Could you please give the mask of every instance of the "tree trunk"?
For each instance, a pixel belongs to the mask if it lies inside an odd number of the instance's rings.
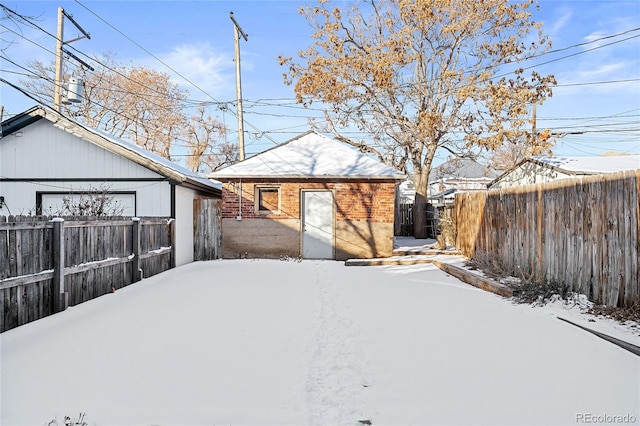
[[[426,208],[427,201],[425,194],[419,194],[417,190],[416,191],[413,209],[414,238],[419,239],[423,239],[427,238],[427,231]]]
[[[427,204],[428,176],[430,169],[430,161],[426,168],[424,166],[419,169],[414,169],[414,174],[415,196],[413,208],[414,237],[417,239],[424,239],[428,237],[427,220]]]

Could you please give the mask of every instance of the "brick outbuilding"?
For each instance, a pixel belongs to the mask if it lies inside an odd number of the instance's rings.
[[[283,144],[231,166],[208,175],[223,184],[222,239],[223,258],[256,257],[260,258],[299,257],[314,259],[338,259],[380,257],[390,256],[393,248],[394,203],[397,184],[406,178],[404,174],[361,153],[335,140],[314,132],[307,132]]]

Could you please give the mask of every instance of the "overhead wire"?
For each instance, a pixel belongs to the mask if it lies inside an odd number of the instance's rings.
[[[29,72],[29,74],[22,74],[28,77],[43,79],[55,84],[53,79],[45,75],[40,75],[32,70],[21,65],[1,54],[0,57],[17,67]],[[90,56],[72,46],[69,47],[91,60],[127,79],[142,86],[146,86],[113,68]],[[0,24],[0,26],[4,28],[25,40],[50,53],[55,55],[55,52],[37,43],[12,29]],[[20,92],[24,95],[38,103],[44,103],[42,99],[38,99],[26,90],[3,79],[4,82]],[[50,36],[56,38],[51,34],[25,17],[1,5],[5,9],[19,16],[23,21],[28,23]],[[117,113],[135,122],[136,118],[128,117],[123,113],[112,109],[98,102],[88,99],[87,101],[113,113]],[[174,143],[172,145],[178,148],[183,147],[190,148],[192,145],[190,141],[175,137],[175,141],[181,141],[185,144]],[[167,108],[164,106],[153,102],[148,99],[147,100],[152,104],[159,108]],[[210,151],[206,153],[212,155],[217,155],[221,154],[220,152]],[[131,91],[120,90],[119,93],[131,93]],[[131,131],[125,130],[125,133],[131,134]],[[145,94],[147,99],[150,96]],[[158,93],[157,97],[162,97]],[[192,120],[188,116],[187,119]],[[162,96],[163,99],[167,96]]]
[[[170,70],[203,93],[214,102],[207,101],[208,104],[223,105],[232,104],[235,102],[229,101],[218,101],[204,90],[172,67],[142,46],[80,2],[76,0],[76,2],[111,28],[158,61]],[[103,63],[96,58],[90,56],[73,46],[69,46],[71,49],[115,73],[137,84],[144,86],[144,84],[132,79],[128,76],[109,66]],[[22,15],[2,5],[1,6],[8,11],[19,17],[19,18],[33,27],[36,28],[55,39],[57,37]],[[268,132],[261,131],[251,123],[245,120],[245,124],[263,135],[276,145],[279,143],[269,136]],[[35,42],[12,30],[7,28],[10,31],[50,53],[55,55],[55,52]],[[193,101],[194,106],[205,102],[199,101]],[[158,97],[166,97],[166,94],[162,94],[158,92]],[[130,93],[130,91],[120,90],[121,93]],[[235,112],[230,111],[232,115],[238,116]],[[162,105],[156,104],[158,107],[165,108]]]
[[[0,82],[2,82],[17,90],[30,99],[39,104],[42,104],[52,109],[53,109],[53,106],[34,96],[29,92],[5,79],[0,78]],[[172,146],[178,148],[189,148],[193,147],[192,142],[174,135]],[[88,101],[104,109],[114,113],[118,113],[125,118],[133,119],[118,111],[112,109],[95,101]],[[124,135],[137,136],[132,130],[126,129],[121,129]],[[206,152],[206,154],[215,155],[221,155],[221,152],[211,150]],[[174,157],[173,153],[169,156]],[[183,142],[183,144],[177,143],[179,142]]]
[[[226,105],[233,102],[222,102],[218,101],[205,91],[158,58],[150,52],[102,18],[79,1],[76,0],[77,3],[124,37],[175,73],[214,101],[205,101],[210,104]],[[582,43],[577,44],[531,56],[522,60],[528,60],[537,57],[559,52],[613,38],[640,30],[640,28],[636,28],[622,32],[602,37]],[[295,99],[275,99],[276,100],[292,101],[290,105],[279,103],[269,104],[267,99],[261,99],[248,102],[255,102],[246,108],[251,108],[261,106],[267,107],[272,106],[305,110],[310,110],[298,104]],[[527,69],[568,58],[580,54],[634,38],[640,36],[635,36],[603,45],[595,48],[580,52],[550,61],[528,67]],[[554,87],[568,87],[574,85],[584,85],[607,84],[622,82],[638,81],[640,79],[629,79],[606,82],[598,82],[578,83],[563,85],[558,85]],[[301,116],[297,115],[255,112],[247,110],[246,112],[250,114],[289,118],[310,118],[307,116]],[[284,133],[283,129],[267,131],[259,131],[256,135],[266,136],[276,133]],[[22,15],[16,14],[23,20],[38,29],[55,38],[52,34],[26,19]],[[74,50],[99,63],[95,58],[92,58],[72,46]],[[196,105],[204,102],[193,100],[186,100],[192,102]],[[49,50],[35,43],[34,43],[49,52],[54,53]],[[3,8],[15,13],[15,12],[3,6]],[[259,130],[249,123],[248,123],[255,130]],[[272,138],[271,141],[277,144]],[[303,126],[293,126],[292,128]],[[318,108],[317,111],[323,111]],[[233,115],[237,115],[230,111]]]
[[[204,94],[215,102],[220,102],[199,86],[183,75],[174,68],[132,39],[113,25],[108,22],[103,18],[83,4],[78,0],[74,1],[108,26],[124,37],[146,53],[148,54],[167,68]],[[246,121],[244,122],[255,130],[260,131],[252,124]],[[278,142],[267,136],[267,138],[277,145]],[[237,113],[233,113],[237,118]]]
[[[227,104],[231,102],[225,102],[217,101],[205,91],[187,79],[179,73],[129,37],[116,28],[80,2],[77,0],[75,1],[99,19],[149,54],[178,75],[210,97],[214,101],[192,101],[195,105],[204,103],[221,104]],[[628,30],[618,33],[601,37],[585,42],[576,44],[553,50],[536,55],[532,55],[523,59],[526,60],[550,54],[559,52],[609,39],[640,30],[640,27]],[[25,22],[54,38],[55,36],[22,15],[2,5],[1,6],[5,9],[16,15]],[[629,79],[627,80],[621,80],[600,82],[580,83],[561,85],[556,85],[553,87],[565,87],[575,85],[606,84],[622,82],[637,81],[640,79]],[[115,72],[117,71],[103,63],[79,50],[72,46],[70,47],[86,57]],[[298,103],[295,99],[280,98],[272,100],[281,100],[292,101],[294,104],[287,106],[294,109]],[[55,54],[54,52],[36,43],[33,43],[50,53]],[[264,106],[284,106],[281,104],[270,104],[265,102]],[[264,101],[262,98],[252,102],[256,105]],[[31,42],[31,40],[26,38],[12,30],[9,30]],[[300,109],[312,110],[312,108],[300,106]],[[608,45],[598,46],[597,48],[604,47]],[[615,43],[627,40],[627,39],[614,42]],[[126,75],[120,74],[123,77],[128,78]],[[558,58],[555,60],[560,60],[564,58]],[[318,108],[317,111],[323,111]],[[578,53],[584,53],[588,51]],[[132,81],[136,81],[129,78]],[[287,117],[286,115],[281,115]]]
[[[149,88],[148,86],[131,78],[127,75],[114,68],[109,66],[96,58],[86,54],[80,50],[73,46],[68,46],[73,50],[112,72],[138,85]],[[43,32],[56,40],[57,37],[24,16],[2,5],[0,5],[4,9],[19,17],[23,21]],[[0,26],[51,54],[55,55],[55,52],[41,45],[19,33],[1,24]],[[14,65],[19,67],[24,70],[31,71],[32,76],[43,79],[55,84],[54,80],[44,75],[39,75],[25,67],[24,67],[5,57],[5,59]],[[153,105],[159,108],[166,109],[166,106],[156,103],[149,99],[155,95],[145,94],[145,98]],[[106,109],[112,112],[124,115],[123,113],[109,108],[97,102],[88,99],[89,102]],[[118,89],[109,89],[117,93],[132,93],[130,90]],[[181,140],[187,144],[184,145],[174,144],[178,147],[189,147],[189,141]],[[166,94],[162,94],[156,91],[158,98],[167,98]],[[137,121],[135,118],[127,117],[133,121]],[[218,100],[214,103],[221,103]],[[186,118],[191,120],[191,116]],[[33,101],[35,99],[30,96]],[[178,141],[182,139],[177,138]],[[20,91],[24,94],[23,90]]]
[[[530,66],[519,68],[524,71],[529,69],[538,67],[562,60],[577,56],[583,54],[599,49],[606,47],[636,38],[640,37],[640,35],[636,35],[620,40],[619,40],[589,49],[560,57],[561,58],[555,58],[551,60],[539,63]],[[492,77],[494,78],[498,78],[515,73],[515,70],[510,72],[505,73]]]

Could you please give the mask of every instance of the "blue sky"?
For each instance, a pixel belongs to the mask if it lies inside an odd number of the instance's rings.
[[[114,52],[119,62],[143,65],[173,75],[176,82],[189,92],[191,101],[221,102],[230,109],[226,112],[213,106],[209,111],[230,128],[229,141],[237,141],[237,118],[231,111],[235,111],[235,77],[233,25],[229,17],[230,10],[250,39],[241,43],[242,84],[247,156],[251,155],[285,141],[309,129],[307,117],[322,115],[318,109],[306,110],[295,102],[293,88],[284,85],[277,55],[293,56],[311,43],[311,29],[298,11],[299,6],[313,2],[294,0],[253,1],[21,1],[9,0],[1,4],[23,15],[37,17],[36,24],[55,35],[57,8],[62,6],[91,36],[90,40],[83,39],[72,43],[73,47],[89,55]],[[538,128],[548,128],[555,132],[568,134],[558,139],[553,152],[558,155],[577,156],[600,155],[607,152],[640,154],[640,0],[566,1],[540,0],[540,11],[534,11],[534,19],[542,22],[557,51],[521,64],[543,74],[554,74],[558,82],[553,97],[537,110]],[[12,61],[23,65],[34,59],[49,63],[54,60],[55,40],[39,30],[22,26],[23,39],[1,28],[4,53]],[[0,92],[5,118],[33,106],[33,101],[2,83]],[[13,73],[20,70],[6,60],[0,59],[1,77],[18,85],[23,76]],[[65,41],[79,34],[68,20],[65,24]],[[15,30],[15,26],[3,20],[2,25]]]

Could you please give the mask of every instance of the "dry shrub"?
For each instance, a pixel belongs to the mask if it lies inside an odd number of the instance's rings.
[[[520,270],[507,270],[497,259],[486,254],[476,253],[473,259],[467,262],[467,267],[481,271],[486,275],[499,281],[513,290],[513,300],[518,303],[537,304],[543,304],[558,298],[569,301],[575,296],[575,292],[570,291],[571,287],[567,284],[554,281],[543,283],[537,282],[529,275]],[[602,316],[616,320],[622,323],[629,321],[636,323],[640,328],[640,298],[630,307],[625,308],[600,305],[594,305],[588,308],[586,313],[598,316]]]
[[[620,307],[615,307],[600,305],[595,305],[589,309],[589,313],[598,316],[603,316],[614,319],[620,322],[632,321],[640,324],[640,298],[638,298],[631,307],[624,308]]]
[[[527,274],[518,267],[514,270],[507,268],[494,257],[480,253],[476,253],[473,259],[466,264],[469,267],[480,270],[486,275],[499,281],[513,290],[513,300],[519,303],[536,304],[545,303],[560,298],[567,301],[574,293],[570,290],[570,286],[566,284],[554,281],[542,282],[538,282],[533,279],[532,274]]]

